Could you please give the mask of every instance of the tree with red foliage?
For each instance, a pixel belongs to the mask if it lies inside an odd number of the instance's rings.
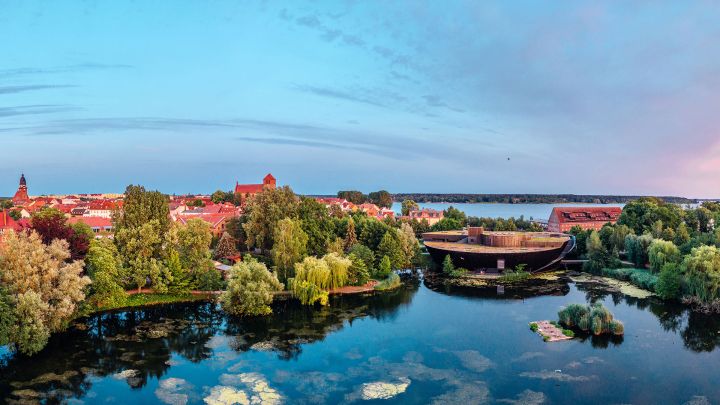
[[[65,215],[59,210],[52,208],[46,208],[37,212],[32,216],[30,228],[39,234],[44,244],[49,245],[54,239],[62,239],[68,242],[71,255],[70,260],[82,260],[88,252],[90,240],[86,234],[77,232],[68,224]]]

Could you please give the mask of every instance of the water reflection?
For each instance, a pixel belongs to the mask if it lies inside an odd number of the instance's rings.
[[[499,297],[495,290],[442,289],[440,294],[421,287],[416,279],[397,291],[377,295],[333,297],[328,308],[306,308],[291,300],[275,302],[273,316],[261,318],[229,318],[213,303],[176,304],[131,311],[121,311],[92,316],[65,333],[53,337],[47,348],[34,357],[6,356],[0,366],[0,397],[8,403],[60,403],[75,398],[91,401],[99,389],[109,391],[119,398],[135,393],[146,396],[139,402],[179,398],[198,404],[205,396],[222,394],[220,386],[252,382],[271,384],[291,402],[346,402],[393,394],[392,400],[423,403],[482,402],[500,398],[505,402],[547,400],[562,403],[584,394],[584,389],[604,389],[615,402],[628,402],[624,392],[613,393],[608,386],[642,375],[654,358],[672,354],[675,367],[664,369],[662,377],[670,377],[699,360],[689,352],[713,352],[720,343],[720,318],[693,313],[679,305],[665,303],[655,298],[638,299],[592,284],[569,284],[564,280],[544,285],[551,295],[529,298],[511,292]],[[583,300],[614,303],[633,336],[579,336],[572,342],[545,344],[527,331],[527,322],[537,316],[553,316],[559,305]],[[687,375],[688,386],[700,392],[705,383]],[[556,396],[547,384],[566,384],[563,396]],[[361,328],[348,327],[362,319]],[[676,400],[686,401],[690,396],[685,393]],[[576,390],[573,385],[592,384]],[[683,343],[673,345],[678,336]],[[556,368],[568,369],[556,374]],[[330,335],[342,337],[332,341]]]
[[[277,352],[280,359],[287,360],[297,358],[302,351],[302,345],[323,340],[328,334],[342,329],[345,324],[361,317],[391,319],[401,307],[410,303],[418,283],[408,283],[405,287],[386,294],[371,296],[333,297],[330,308],[308,308],[291,299],[274,304],[275,315],[270,317],[229,318],[213,303],[172,304],[139,310],[113,312],[96,315],[79,322],[66,333],[55,335],[44,350],[31,358],[21,355],[7,356],[0,367],[0,397],[9,403],[28,401],[44,401],[58,403],[70,398],[82,398],[91,389],[93,379],[109,377],[124,381],[133,389],[143,389],[150,378],[161,379],[172,365],[172,354],[176,354],[193,363],[199,363],[214,356],[213,345],[208,342],[219,333],[231,338],[230,347],[241,352],[252,350]]]

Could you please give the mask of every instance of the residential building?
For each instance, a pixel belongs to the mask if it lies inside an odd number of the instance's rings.
[[[420,222],[424,220],[431,226],[435,224],[444,218],[444,214],[442,210],[436,210],[428,208],[423,209],[410,211],[407,218],[411,220],[416,220]]]
[[[72,217],[67,220],[68,224],[83,223],[89,226],[97,236],[96,237],[110,236],[113,232],[113,227],[111,219],[107,217],[89,216],[84,217]]]

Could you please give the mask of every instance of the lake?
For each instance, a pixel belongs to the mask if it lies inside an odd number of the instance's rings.
[[[642,300],[570,283],[553,295],[519,299],[462,291],[437,292],[414,280],[399,290],[370,296],[333,297],[329,308],[306,308],[293,301],[276,302],[272,317],[239,319],[228,317],[212,303],[176,304],[93,316],[67,332],[53,336],[47,348],[33,358],[5,356],[0,366],[0,397],[9,402],[22,399],[70,403],[167,404],[219,404],[230,399],[255,403],[438,403],[568,404],[589,403],[681,404],[692,400],[719,403],[720,350],[720,319],[702,316],[652,298]],[[601,301],[625,324],[626,335],[622,338],[579,337],[569,341],[546,343],[528,328],[529,321],[557,318],[557,310],[565,304]]]
[[[495,203],[419,203],[420,208],[429,208],[437,210],[444,210],[451,206],[463,211],[469,216],[499,218],[497,217],[506,218],[523,216],[527,219],[533,219],[547,221],[553,208],[556,207],[590,207],[592,206],[623,207],[625,204],[603,204],[599,205],[591,204],[521,204]],[[393,203],[392,209],[399,214],[401,211],[401,203]]]

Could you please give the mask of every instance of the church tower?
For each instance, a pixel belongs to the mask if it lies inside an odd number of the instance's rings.
[[[24,174],[22,174],[19,182],[19,186],[17,191],[12,199],[13,204],[16,206],[21,206],[26,204],[30,202],[30,200],[27,191],[27,185],[26,180]]]

